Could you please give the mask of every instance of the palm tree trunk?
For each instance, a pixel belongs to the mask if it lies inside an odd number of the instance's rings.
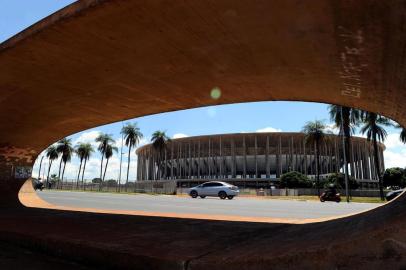
[[[130,160],[131,148],[131,144],[129,144],[128,157],[128,162],[127,171],[126,186],[126,191],[127,193],[127,188],[129,177],[130,162],[131,158]]]
[[[40,163],[38,176],[38,180],[41,179],[40,175],[41,171],[42,163],[44,156],[44,154],[41,158]]]
[[[100,169],[100,181],[102,179],[103,171],[103,166],[104,156],[104,152],[101,153],[102,155]]]
[[[375,133],[373,137],[374,155],[374,159],[375,163],[376,171],[378,177],[379,183],[378,181],[379,187],[380,195],[382,202],[384,199],[383,186],[382,182],[382,178],[379,161],[378,151],[378,147],[376,138],[376,134]]]
[[[79,183],[79,181],[81,170],[83,160],[82,157],[80,160],[80,164],[77,177],[76,185],[76,189],[78,189]]]
[[[319,198],[320,196],[320,171],[319,166],[320,168],[319,163],[319,142],[316,142],[316,182],[318,194]]]
[[[62,158],[61,158],[59,167],[58,176],[58,188],[60,187],[61,177],[60,179],[61,174],[62,160]]]
[[[49,184],[49,177],[50,171],[52,164],[52,162],[54,161],[50,160],[48,171],[47,175],[46,188],[48,188]]]
[[[106,163],[104,172],[103,177],[101,184],[105,183],[104,182],[107,169],[109,161],[109,159],[106,159]]]
[[[84,176],[87,160],[88,159],[85,159],[84,166],[83,167],[82,176],[81,180],[83,189],[84,189]]]
[[[63,185],[63,179],[66,166],[66,162],[64,162],[64,164],[62,174],[62,187]]]

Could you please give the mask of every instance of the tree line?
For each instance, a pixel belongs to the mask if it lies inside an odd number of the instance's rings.
[[[350,152],[351,138],[354,134],[355,130],[359,127],[361,133],[366,135],[367,140],[372,142],[375,160],[375,166],[379,181],[379,186],[381,198],[384,199],[382,178],[383,176],[378,160],[378,142],[384,142],[387,136],[386,127],[393,126],[401,129],[400,140],[406,144],[406,129],[397,124],[393,123],[390,119],[376,113],[364,111],[344,106],[330,105],[329,110],[330,119],[339,130],[339,135],[343,136],[344,151],[346,156],[350,157]],[[74,154],[79,158],[80,162],[79,169],[77,175],[76,184],[78,187],[80,179],[83,184],[86,167],[87,162],[95,151],[90,143],[85,143],[79,142],[76,146],[72,146],[72,139],[64,138],[59,141],[54,145],[49,146],[46,150],[46,156],[49,160],[49,164],[47,178],[47,187],[49,182],[49,174],[54,160],[60,159],[58,174],[58,179],[63,179],[65,171],[66,165],[71,159]],[[301,130],[305,135],[305,143],[315,146],[316,166],[316,185],[320,194],[320,145],[327,140],[329,133],[326,126],[322,120],[308,121]],[[98,143],[97,150],[101,153],[100,170],[100,180],[103,185],[108,167],[109,160],[118,149],[115,145],[115,141],[110,134],[100,133],[94,141]],[[121,130],[125,145],[128,149],[128,154],[126,182],[126,187],[128,184],[130,168],[131,152],[139,143],[143,136],[139,128],[136,123],[127,123]],[[158,171],[160,170],[159,165],[161,160],[169,138],[164,131],[157,130],[152,135],[151,140],[156,156],[156,162],[158,166]],[[345,165],[344,175],[349,179],[347,163]]]
[[[45,154],[49,161],[46,183],[46,187],[49,187],[50,172],[54,161],[60,158],[58,174],[57,180],[63,182],[65,172],[66,164],[71,161],[73,154],[77,156],[80,162],[76,180],[76,187],[78,187],[80,182],[84,184],[84,178],[87,162],[95,151],[94,146],[90,143],[78,142],[74,147],[72,144],[72,140],[68,138],[63,138],[55,144],[50,146],[46,149]],[[104,182],[108,168],[109,160],[119,151],[111,134],[101,133],[95,138],[95,142],[98,143],[97,150],[101,154],[100,167],[100,190]],[[130,171],[131,151],[140,143],[140,140],[144,137],[136,123],[128,123],[122,127],[121,132],[124,141],[123,142],[128,149],[128,159],[126,181],[126,186],[127,188]],[[152,135],[151,141],[154,147],[161,153],[169,138],[164,131],[155,131]]]
[[[351,138],[355,131],[355,129],[359,127],[361,133],[366,135],[367,140],[372,142],[376,173],[378,177],[378,183],[381,199],[384,200],[383,185],[383,177],[382,168],[380,168],[378,153],[378,142],[384,142],[387,136],[387,133],[385,127],[393,126],[401,129],[400,140],[404,143],[406,143],[406,129],[391,121],[390,119],[376,113],[364,111],[349,107],[334,105],[329,105],[329,114],[331,120],[339,130],[339,135],[344,136],[344,156],[349,157],[350,153]],[[315,120],[306,123],[302,130],[306,134],[305,137],[306,143],[310,144],[315,146],[316,166],[316,185],[320,195],[320,145],[328,139],[328,134],[327,127],[323,121]],[[349,179],[348,170],[348,166],[345,162],[344,167],[344,173],[346,178]]]

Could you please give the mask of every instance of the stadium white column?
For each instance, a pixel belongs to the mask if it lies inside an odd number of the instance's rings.
[[[243,164],[243,172],[244,178],[247,178],[247,150],[246,146],[245,135],[243,135],[243,149],[244,155],[243,159],[244,157]]]
[[[232,158],[232,178],[236,178],[236,167],[235,150],[235,145],[234,138],[232,138],[231,141]]]
[[[265,156],[266,172],[266,178],[269,179],[270,177],[270,166],[269,149],[270,147],[269,142],[269,135],[267,135],[266,138],[266,151]]]
[[[303,146],[304,160],[305,158],[304,163],[305,164],[304,167],[305,167],[304,169],[306,177],[308,174],[308,164],[307,159],[306,146],[306,142],[307,141],[303,140]]]
[[[257,142],[257,136],[255,133],[254,138],[254,146],[255,152],[254,156],[255,162],[255,178],[258,178],[258,170],[257,155],[257,149],[258,151]]]
[[[200,142],[200,138],[198,141],[198,179],[200,179],[201,175],[200,169],[201,171],[200,165],[201,167],[200,162],[201,164],[201,160],[200,156],[201,158],[200,147],[201,147]]]

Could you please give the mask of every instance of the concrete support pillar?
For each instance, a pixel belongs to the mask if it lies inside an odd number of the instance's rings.
[[[211,155],[211,142],[209,138],[208,143],[208,154],[206,158],[207,158],[208,170],[208,175],[210,180],[212,177],[211,178],[212,174],[211,176],[212,171],[210,159]]]
[[[303,148],[304,162],[304,174],[307,175],[308,175],[308,165],[306,147],[306,143],[304,139],[302,143],[303,144]]]
[[[244,157],[242,158],[244,158],[243,165],[243,177],[246,178],[247,178],[247,150],[245,136],[243,136],[243,153]]]
[[[199,139],[198,144],[198,179],[201,179],[201,144]]]
[[[270,148],[269,135],[267,135],[266,138],[266,147],[265,152],[266,150],[265,157],[266,174],[266,178],[269,179],[270,177],[270,163],[269,152]]]
[[[258,150],[257,143],[257,137],[255,134],[254,139],[254,147],[255,151],[254,155],[255,165],[255,178],[258,178],[258,164],[257,160],[258,162],[257,157]]]
[[[282,164],[281,159],[282,161],[281,152],[281,136],[280,135],[278,141],[277,160],[277,178],[281,178],[280,177],[282,173],[281,166],[282,168],[281,162]]]
[[[188,151],[189,149],[188,154],[188,179],[191,179],[192,177],[192,158],[191,147],[191,143],[189,140],[188,147]]]
[[[232,166],[232,170],[231,168],[232,174],[232,178],[236,178],[236,167],[235,150],[235,143],[233,137],[231,140],[231,150],[232,162],[231,160]]]

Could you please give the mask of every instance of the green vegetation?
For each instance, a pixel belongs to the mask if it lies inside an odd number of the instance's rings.
[[[74,148],[73,150],[71,139],[65,138],[64,138],[57,143],[56,149],[57,153],[62,155],[59,168],[58,179],[62,179],[63,182],[64,172],[65,174],[66,163],[71,161],[72,155],[74,151]],[[61,166],[63,161],[63,165],[64,164],[62,172],[62,177],[61,174]]]
[[[86,166],[87,161],[89,160],[91,155],[94,151],[94,150],[91,144],[89,143],[78,143],[78,144],[76,147],[75,152],[78,157],[80,160],[80,164],[78,172],[76,187],[78,188],[79,183],[79,179],[81,171],[83,160],[84,162],[84,164],[82,174],[82,183],[83,185],[84,174]]]
[[[326,128],[325,124],[321,121],[317,120],[313,121],[311,121],[307,122],[305,126],[303,128],[302,132],[306,134],[305,137],[305,143],[311,146],[315,146],[316,166],[316,184],[318,191],[318,195],[320,195],[320,145],[324,142],[326,141]]]
[[[167,142],[170,140],[169,138],[164,131],[155,131],[152,135],[151,141],[154,149],[155,150],[157,169],[158,167],[156,178],[154,179],[159,179],[162,174],[161,169],[162,171],[162,162],[164,151],[166,151]]]
[[[368,141],[372,141],[373,145],[374,153],[374,159],[375,163],[376,171],[379,181],[379,188],[380,192],[381,200],[384,200],[383,186],[382,179],[382,174],[379,160],[378,147],[377,142],[382,142],[386,139],[387,133],[384,127],[392,125],[389,119],[379,115],[375,113],[368,112],[364,112],[362,117],[364,125],[361,128],[362,135],[366,133]]]
[[[124,136],[125,144],[128,148],[128,160],[127,171],[126,182],[126,186],[128,185],[129,175],[131,156],[131,151],[132,147],[136,147],[143,136],[143,134],[139,131],[141,130],[137,127],[137,123],[131,124],[132,123],[127,123],[121,130],[121,134]]]
[[[49,181],[49,176],[53,161],[57,159],[58,159],[58,154],[57,150],[55,146],[52,145],[48,147],[46,151],[46,157],[47,157],[49,161],[49,165],[48,170],[46,184],[46,188],[48,188],[50,182]]]
[[[406,169],[404,169],[397,167],[393,167],[395,168],[390,168],[386,169],[383,175],[383,185],[386,187],[398,188],[402,188],[406,187]]]
[[[324,187],[326,188],[330,185],[332,184],[336,186],[339,189],[345,189],[345,175],[341,173],[331,173],[324,182]],[[349,189],[356,189],[360,186],[359,185],[356,180],[352,177],[349,177],[348,180]]]
[[[313,185],[312,181],[305,175],[301,173],[296,171],[291,171],[293,172],[288,172],[284,174],[282,174],[280,180],[280,184],[281,188],[311,188]]]

